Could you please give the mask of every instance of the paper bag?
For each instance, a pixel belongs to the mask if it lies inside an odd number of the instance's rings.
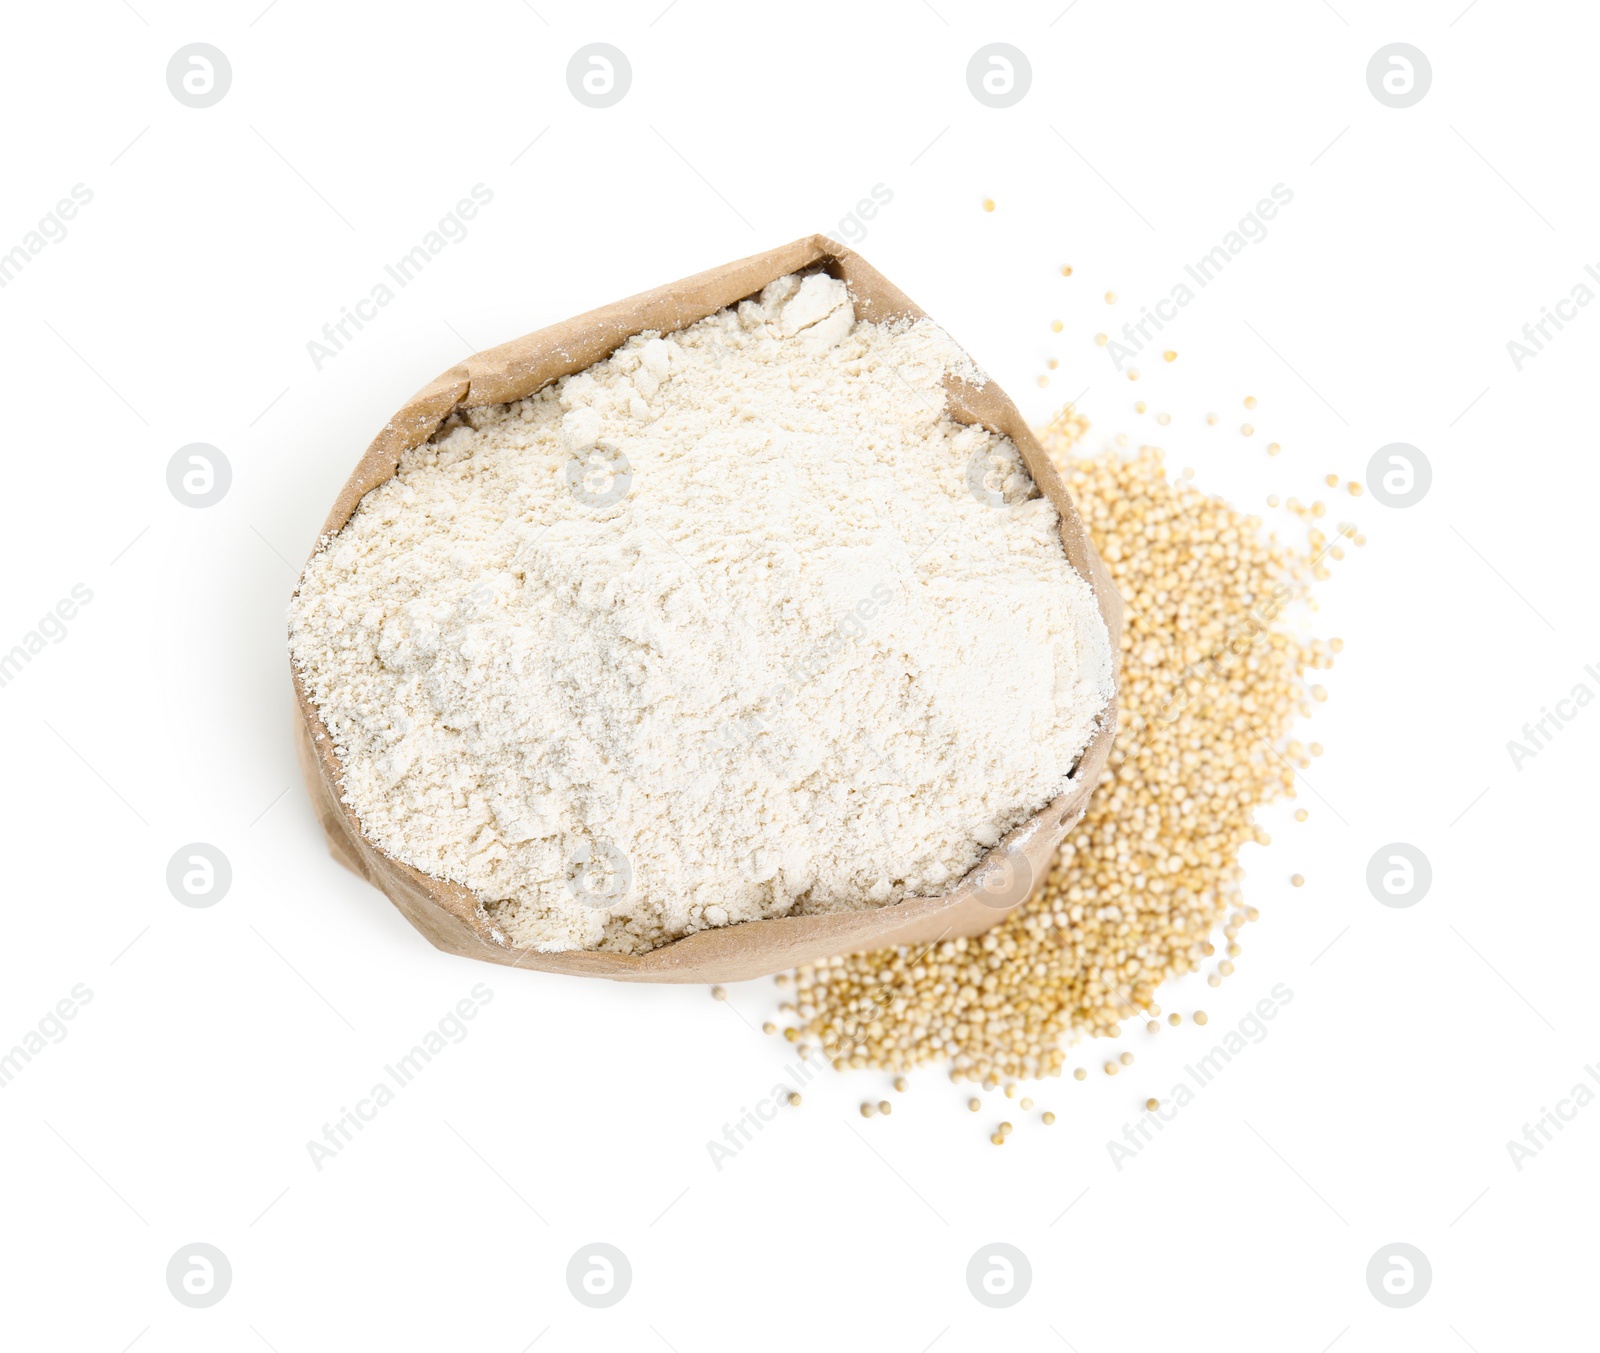
[[[424,936],[447,952],[519,967],[621,980],[712,983],[768,975],[820,957],[875,948],[931,945],[941,939],[977,934],[992,927],[1042,885],[1060,842],[1081,816],[1107,761],[1115,729],[1115,699],[1108,705],[1065,793],[1008,835],[950,892],[868,910],[766,919],[704,930],[641,954],[583,951],[544,953],[499,943],[479,898],[460,885],[426,875],[388,855],[363,835],[358,818],[341,797],[342,770],[331,739],[291,663],[300,716],[296,729],[302,772],[334,858],[379,888]],[[381,430],[342,489],[322,529],[331,537],[349,520],[365,494],[395,475],[401,454],[425,441],[458,409],[516,401],[607,356],[641,330],[676,331],[756,293],[777,277],[818,266],[849,285],[858,318],[878,322],[925,313],[856,253],[822,236],[812,236],[617,302],[470,357],[422,388]],[[946,409],[957,422],[981,424],[1015,442],[1036,484],[1058,509],[1067,557],[1093,589],[1110,635],[1114,662],[1120,654],[1122,604],[1054,467],[1011,401],[992,380],[980,388],[948,376]]]

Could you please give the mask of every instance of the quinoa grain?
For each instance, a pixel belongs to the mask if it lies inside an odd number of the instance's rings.
[[[1162,981],[1196,971],[1216,951],[1208,936],[1232,914],[1229,956],[1236,956],[1237,917],[1254,920],[1255,908],[1241,908],[1239,847],[1269,838],[1252,821],[1256,808],[1294,792],[1294,764],[1310,762],[1288,733],[1308,705],[1307,671],[1327,666],[1343,645],[1294,638],[1261,601],[1273,595],[1304,596],[1316,572],[1313,556],[1327,541],[1313,525],[1305,552],[1263,534],[1261,521],[1168,476],[1162,451],[1151,446],[1088,458],[1075,452],[1088,423],[1069,406],[1041,434],[1128,609],[1122,641],[1119,736],[1084,819],[1071,830],[1041,890],[983,937],[946,939],[920,950],[888,950],[824,959],[797,970],[799,1023],[783,1035],[814,1039],[837,1069],[875,1067],[896,1073],[933,1060],[947,1063],[952,1080],[997,1088],[1003,1082],[1062,1074],[1070,1037],[1107,1035],[1125,1019],[1148,1017]],[[1290,502],[1310,527],[1310,513]]]

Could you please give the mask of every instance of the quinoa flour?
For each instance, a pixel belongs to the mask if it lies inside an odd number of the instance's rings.
[[[465,410],[413,451],[310,562],[290,608],[290,651],[343,763],[343,794],[369,838],[400,861],[472,889],[506,942],[539,949],[640,952],[697,930],[765,917],[866,908],[948,891],[1004,835],[1062,792],[1113,691],[1112,653],[1091,589],[1066,560],[1054,507],[1036,490],[1012,442],[944,414],[944,376],[985,379],[933,322],[857,322],[845,284],[821,274],[780,278],[755,297],[667,337],[641,333],[607,359],[514,404]]]

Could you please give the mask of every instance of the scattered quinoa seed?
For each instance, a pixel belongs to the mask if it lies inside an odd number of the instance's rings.
[[[802,1098],[800,1092],[790,1092],[788,1096],[788,1103],[792,1106],[797,1107],[802,1103]]]
[[[725,988],[719,985],[716,985],[711,988],[711,995],[715,1000],[722,1001],[727,999],[727,993]]]
[[[892,1102],[886,1099],[879,1102],[877,1106],[878,1113],[886,1116],[892,1113]]]
[[[1175,1027],[1182,1024],[1182,1015],[1176,1011],[1168,1015],[1168,1024]]]
[[[989,1137],[993,1145],[999,1146],[1003,1145],[1006,1139],[1005,1136],[998,1132],[996,1132]]]
[[[976,1113],[982,1108],[981,1100],[975,1097],[967,1099],[967,1107],[970,1111]]]
[[[1071,265],[1062,265],[1060,269],[1061,275],[1065,277],[1069,277],[1073,274],[1073,269]]]
[[[1145,1102],[1144,1106],[1147,1111],[1152,1112],[1156,1111],[1160,1105],[1160,1100],[1154,1097],[1149,1097]]]
[[[777,1032],[777,1027],[775,1023],[768,1021],[762,1025],[763,1033],[770,1035]]]
[[[1174,350],[1166,350],[1163,355],[1164,360],[1170,363],[1177,359],[1178,353]]]
[[[1115,304],[1117,300],[1116,292],[1112,291],[1107,291],[1104,297],[1106,304]]]
[[[1297,888],[1303,886],[1305,882],[1305,878],[1302,874],[1296,873],[1290,877],[1291,885]]]
[[[1120,1054],[1119,1060],[1124,1067],[1133,1065],[1134,1060],[1134,1056],[1131,1052],[1125,1051]]]
[[[1020,1106],[1024,1111],[1031,1110],[1033,1106],[1033,1100],[1027,1096],[1020,1100]]]
[[[1252,424],[1247,422],[1241,425],[1241,434],[1246,437],[1253,436],[1255,430]]]
[[[1053,320],[1050,325],[1051,332],[1059,333],[1063,331],[1064,325],[1061,320]]]
[[[996,207],[995,199],[989,198],[985,198],[982,203],[982,209],[986,212],[993,212]]]
[[[904,1076],[895,1077],[893,1084],[893,1088],[897,1091],[903,1093],[909,1089],[909,1082]]]
[[[860,1106],[860,1115],[864,1118],[869,1118],[875,1115],[876,1109],[872,1103],[868,1102],[863,1102]]]
[[[1196,1010],[1191,1017],[1195,1024],[1203,1026],[1208,1022],[1208,1017],[1205,1011],[1201,1010]]]
[[[1107,1061],[1104,1065],[1105,1074],[1109,1076],[1114,1076],[1119,1073],[1120,1067],[1116,1062],[1112,1061]]]
[[[1050,1111],[1044,1111],[1041,1116],[1041,1121],[1045,1126],[1053,1125],[1056,1120],[1056,1115]]]
[[[1147,444],[1095,456],[1078,449],[1090,425],[1069,406],[1039,433],[1117,589],[1132,602],[1122,642],[1118,736],[1101,782],[1038,892],[981,937],[943,939],[923,951],[884,950],[819,960],[797,970],[791,1043],[803,1034],[838,1070],[875,1068],[897,1076],[922,1063],[939,1062],[959,1085],[988,1088],[1071,1072],[1081,1082],[1088,1072],[1068,1065],[1069,1042],[1150,1021],[1160,984],[1185,974],[1204,974],[1216,949],[1209,938],[1232,917],[1256,918],[1241,898],[1240,849],[1266,836],[1253,821],[1260,808],[1295,792],[1295,767],[1310,757],[1289,738],[1307,700],[1306,675],[1325,666],[1342,646],[1298,638],[1298,626],[1262,624],[1257,599],[1279,586],[1292,601],[1308,594],[1326,538],[1304,515],[1310,543],[1297,548],[1265,534],[1259,519],[1205,494],[1169,469],[1161,449]],[[1206,679],[1196,680],[1192,664],[1208,654]]]
[[[1009,1136],[1014,1130],[1013,1125],[1008,1121],[1002,1121],[999,1125],[998,1131],[1003,1136]]]
[[[1104,333],[1096,333],[1095,338],[1096,344],[1100,346],[1106,346],[1109,340],[1108,335]]]

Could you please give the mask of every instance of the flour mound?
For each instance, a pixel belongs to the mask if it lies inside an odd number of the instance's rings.
[[[473,890],[507,942],[548,952],[586,948],[638,953],[698,930],[766,917],[868,908],[947,891],[1002,837],[1062,792],[1113,691],[1111,643],[1089,587],[1065,558],[1055,508],[1037,492],[1012,442],[944,415],[944,377],[984,378],[933,322],[857,322],[845,284],[817,274],[781,278],[754,297],[672,335],[639,334],[604,361],[515,404],[465,410],[412,452],[309,564],[290,609],[290,651],[344,765],[344,795],[368,837],[397,859]]]

